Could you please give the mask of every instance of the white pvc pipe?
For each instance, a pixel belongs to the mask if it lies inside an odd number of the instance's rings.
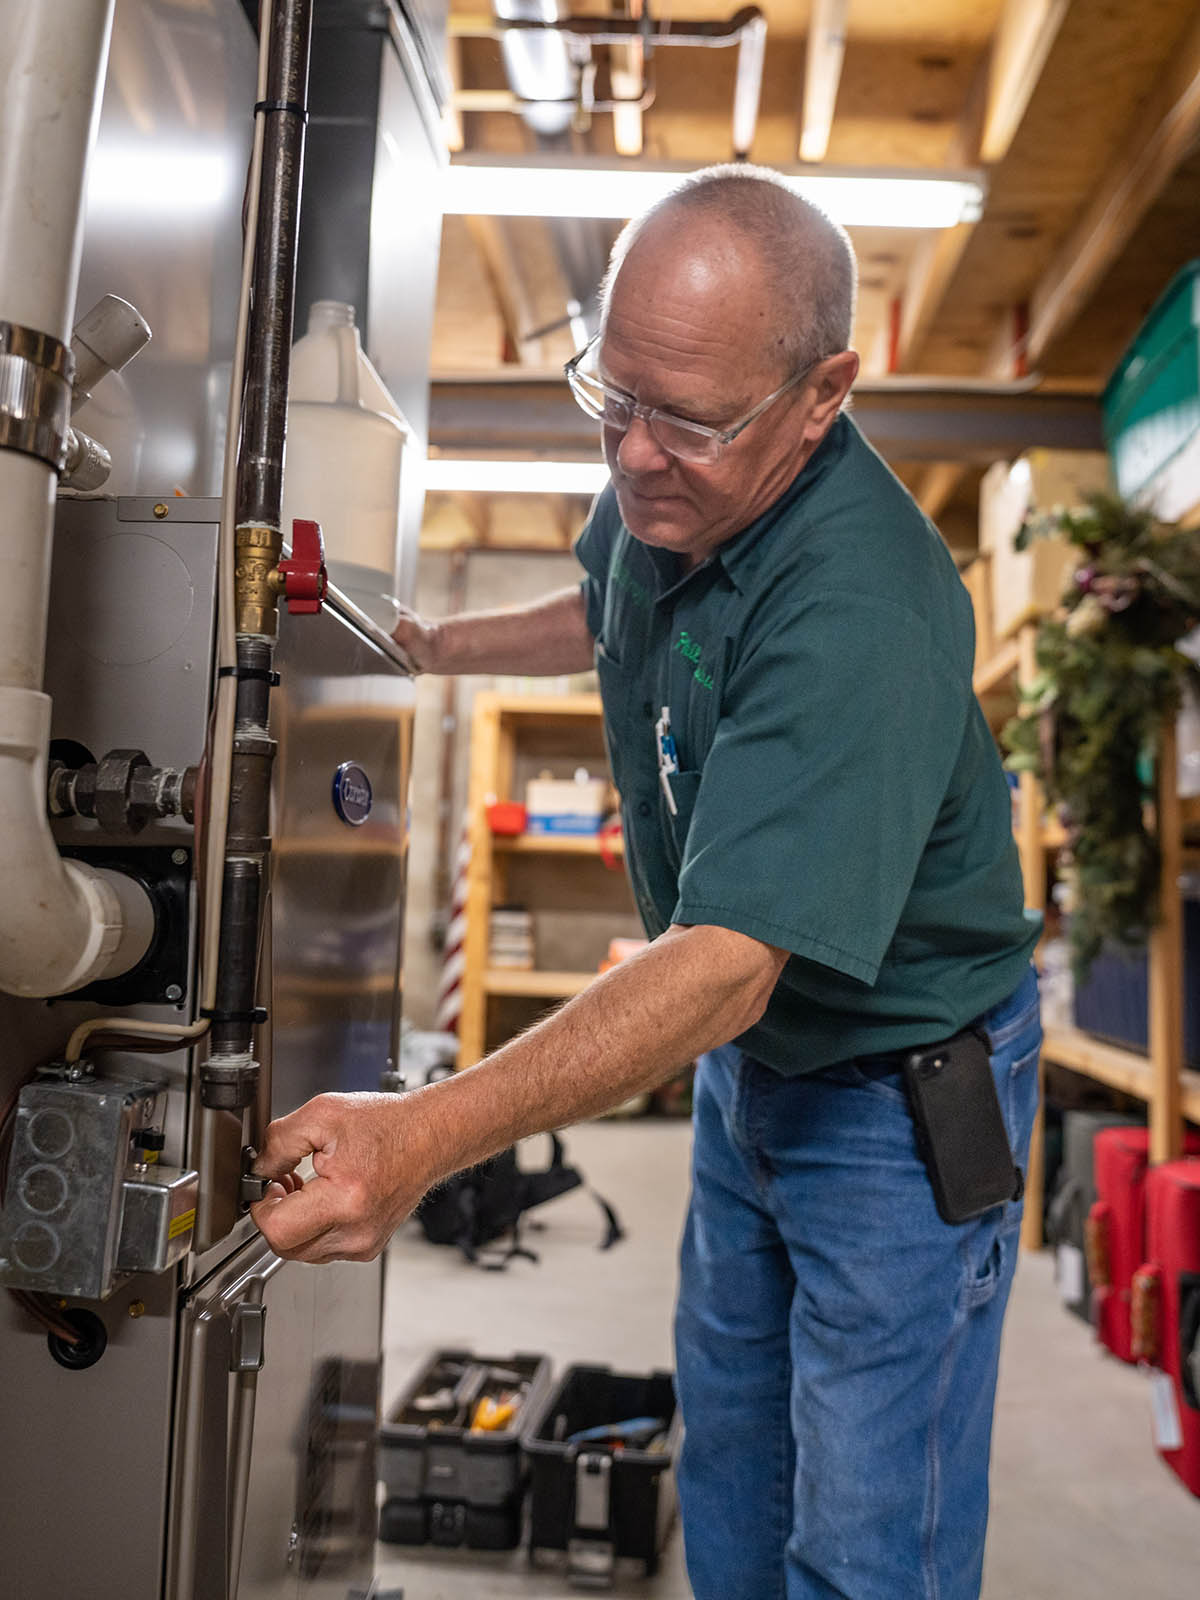
[[[0,687],[0,864],[4,887],[3,912],[0,916],[0,987],[25,996],[46,996],[69,992],[102,974],[129,970],[145,953],[153,933],[153,914],[144,892],[133,879],[114,873],[97,873],[77,862],[61,859],[45,821],[46,762],[51,706],[49,696],[18,688]]]
[[[60,858],[46,818],[46,764],[51,702],[41,693],[56,482],[51,465],[9,449],[0,449],[0,529],[7,562],[0,590],[0,975],[0,989],[34,997],[67,992],[97,978],[129,970],[147,949],[154,919],[147,897],[133,881]],[[86,162],[97,125],[114,0],[54,0],[53,4],[0,0],[0,34],[5,50],[5,80],[0,102],[0,319],[69,341],[81,255]]]

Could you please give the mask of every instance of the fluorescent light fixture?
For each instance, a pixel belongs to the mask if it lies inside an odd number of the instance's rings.
[[[540,493],[595,496],[608,481],[609,473],[603,462],[561,461],[466,460],[440,457],[427,459],[425,470],[425,487],[427,491],[476,492],[498,494]]]
[[[454,162],[442,173],[440,190],[446,214],[628,219],[666,195],[690,169],[605,168],[585,165],[520,165]],[[934,176],[906,171],[861,173],[819,171],[785,172],[780,174],[796,192],[817,205],[842,226],[941,229],[978,218],[982,209],[983,183],[973,174]]]

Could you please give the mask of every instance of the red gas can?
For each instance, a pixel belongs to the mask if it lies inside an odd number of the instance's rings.
[[[1099,1339],[1115,1355],[1125,1362],[1134,1361],[1130,1306],[1133,1275],[1146,1258],[1145,1189],[1149,1160],[1149,1136],[1147,1128],[1119,1126],[1100,1130],[1094,1140],[1094,1168],[1097,1199],[1088,1220],[1088,1263],[1093,1282],[1093,1315]],[[1200,1136],[1189,1134],[1186,1146],[1188,1155],[1200,1155]]]
[[[1146,1180],[1147,1263],[1137,1275],[1139,1336],[1151,1344],[1143,1356],[1164,1373],[1155,1403],[1156,1444],[1164,1460],[1194,1494],[1200,1495],[1200,1159],[1188,1158],[1151,1168]],[[1149,1295],[1156,1303],[1144,1312],[1142,1303]]]

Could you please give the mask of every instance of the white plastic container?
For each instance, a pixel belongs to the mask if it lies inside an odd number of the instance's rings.
[[[310,310],[307,334],[295,344],[292,354],[283,497],[284,538],[289,541],[292,518],[313,518],[323,529],[330,580],[389,633],[398,615],[395,598],[400,548],[400,483],[404,448],[413,431],[362,349],[352,306],[336,301],[317,301]]]

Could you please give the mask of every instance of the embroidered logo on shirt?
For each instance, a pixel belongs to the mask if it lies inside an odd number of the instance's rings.
[[[702,658],[702,647],[700,643],[693,640],[686,630],[681,630],[680,636],[672,647],[674,651],[682,655],[694,668],[693,677],[704,688],[711,691],[713,687],[713,678],[711,672],[705,669]]]

